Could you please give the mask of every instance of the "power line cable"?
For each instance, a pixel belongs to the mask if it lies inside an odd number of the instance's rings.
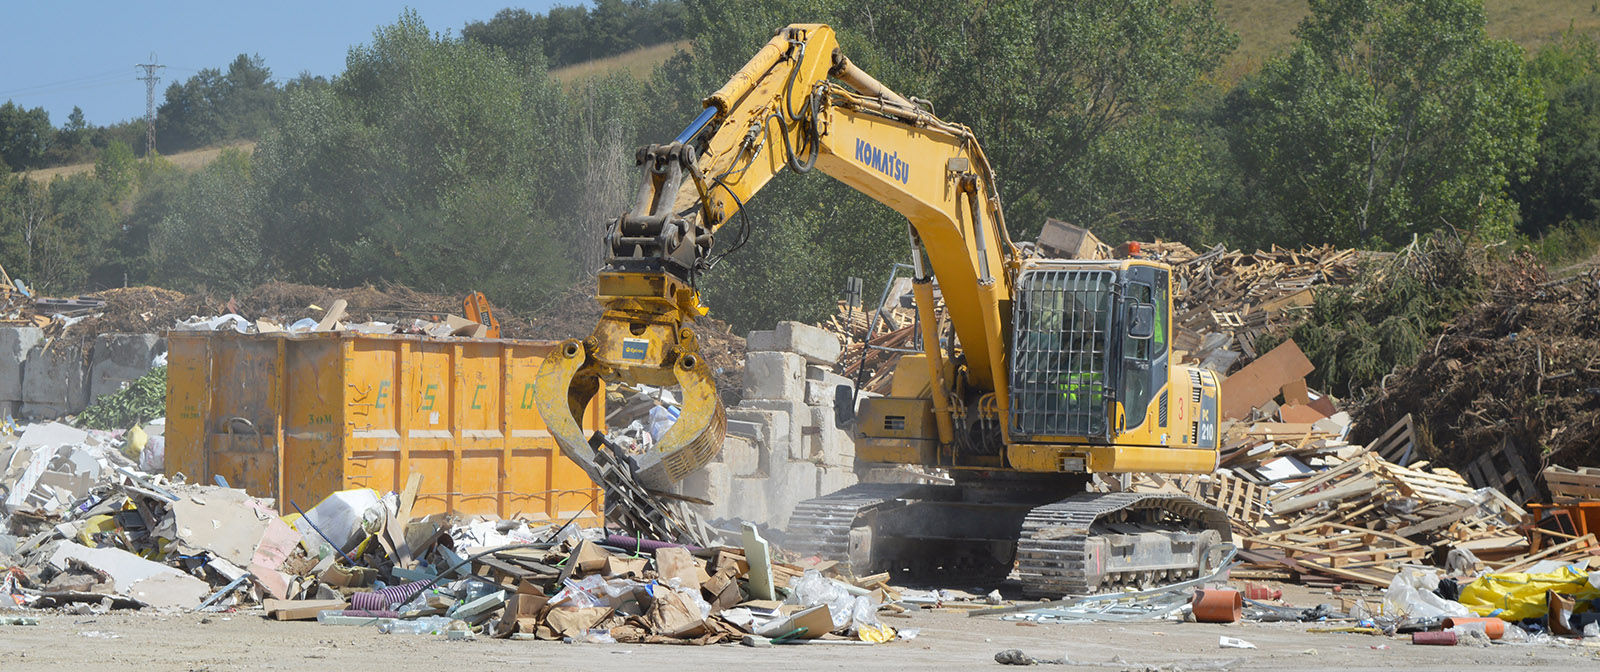
[[[100,81],[108,81],[113,78],[119,79],[125,76],[123,71],[119,70],[110,72],[100,73],[71,78],[48,83],[31,85],[8,90],[0,91],[0,96],[9,96],[28,93],[33,93],[40,89],[53,89],[58,87],[92,83]]]

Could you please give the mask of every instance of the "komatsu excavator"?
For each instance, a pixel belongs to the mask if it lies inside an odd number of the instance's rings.
[[[791,516],[788,547],[848,562],[854,573],[903,572],[912,580],[965,582],[1016,576],[1031,595],[1082,595],[1122,586],[1148,587],[1210,573],[1232,539],[1225,516],[1215,509],[1178,494],[1087,492],[1092,474],[1209,473],[1218,461],[1218,382],[1211,371],[1176,364],[1170,352],[1173,272],[1164,264],[1136,258],[1104,261],[1040,259],[1015,246],[1009,237],[993,170],[970,129],[935,117],[926,103],[898,95],[842,55],[831,27],[799,23],[783,29],[719,90],[704,99],[704,110],[670,143],[645,147],[636,154],[644,177],[634,208],[608,224],[609,263],[597,277],[603,316],[590,337],[561,343],[538,372],[539,410],[565,454],[596,475],[597,449],[586,441],[575,418],[606,381],[682,386],[683,414],[648,454],[633,458],[633,478],[648,488],[663,489],[709,462],[725,438],[725,414],[688,322],[704,315],[695,283],[716,261],[713,239],[778,172],[819,170],[899,212],[908,220],[922,352],[900,358],[887,396],[861,399],[854,416],[858,461],[947,469],[955,484],[861,484],[800,504]],[[954,337],[942,339],[934,295],[936,280]]]

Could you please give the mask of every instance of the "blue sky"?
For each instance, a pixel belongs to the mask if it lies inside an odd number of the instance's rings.
[[[145,63],[152,52],[165,68],[157,92],[157,106],[167,85],[194,75],[201,68],[224,68],[240,53],[260,54],[279,82],[305,71],[329,77],[342,71],[349,46],[369,42],[375,27],[391,23],[408,7],[416,9],[431,31],[458,33],[468,21],[487,20],[506,6],[523,7],[536,14],[556,5],[585,4],[576,0],[411,0],[402,3],[367,0],[232,2],[227,0],[146,2],[0,0],[0,26],[6,26],[0,49],[0,102],[10,100],[29,108],[46,107],[53,125],[62,126],[74,105],[82,107],[89,123],[101,125],[144,116],[146,89],[134,64]]]

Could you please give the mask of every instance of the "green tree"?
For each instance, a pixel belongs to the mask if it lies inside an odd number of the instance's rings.
[[[1559,43],[1544,46],[1530,61],[1528,71],[1546,93],[1548,109],[1539,133],[1537,155],[1527,180],[1514,184],[1512,190],[1522,215],[1518,229],[1529,236],[1541,235],[1567,222],[1594,222],[1600,219],[1600,45],[1593,36],[1568,31]]]
[[[1312,0],[1311,13],[1296,30],[1299,40],[1287,55],[1269,62],[1257,80],[1241,88],[1236,105],[1234,148],[1250,187],[1273,212],[1259,221],[1272,223],[1276,230],[1256,232],[1261,237],[1285,243],[1328,242],[1351,245],[1398,244],[1414,234],[1447,225],[1495,236],[1508,232],[1517,210],[1508,185],[1531,164],[1544,107],[1538,90],[1523,72],[1523,50],[1510,42],[1488,38],[1481,0]]]
[[[270,279],[268,257],[265,253],[255,200],[258,193],[253,184],[249,155],[235,149],[226,149],[213,161],[183,181],[162,217],[150,233],[150,266],[156,280],[166,286],[194,289],[203,287],[220,290],[243,290]],[[195,254],[195,241],[205,241],[206,254]]]
[[[176,82],[167,88],[163,104],[157,110],[157,147],[167,153],[208,146],[243,138],[257,138],[267,129],[280,92],[271,79],[271,72],[259,55],[239,54],[225,71],[214,68],[203,69],[180,84]]]
[[[106,186],[108,198],[114,203],[122,201],[131,194],[138,178],[137,164],[132,148],[120,141],[113,141],[101,154],[95,165],[95,177]]]
[[[114,278],[107,271],[115,262],[102,252],[110,250],[116,234],[116,212],[112,209],[107,185],[95,176],[80,173],[71,176],[54,178],[48,189],[53,217],[49,226],[42,229],[36,238],[32,280],[44,291],[55,293],[71,293],[120,284],[120,278]],[[94,255],[85,255],[84,251],[95,251]]]
[[[480,288],[502,303],[529,306],[571,282],[572,266],[556,242],[573,204],[566,187],[575,181],[570,148],[563,138],[566,105],[558,85],[541,72],[531,73],[507,59],[503,52],[475,42],[434,35],[412,11],[377,31],[371,43],[351,48],[345,73],[326,89],[297,90],[290,95],[278,126],[258,146],[256,168],[263,239],[273,241],[266,253],[272,266],[310,282],[339,286],[389,280],[444,292]]]
[[[463,38],[503,50],[514,62],[525,63],[535,60],[543,63],[546,58],[542,31],[548,20],[541,16],[537,18],[524,8],[508,8],[500,10],[489,22],[469,22],[462,30]]]
[[[54,141],[55,131],[50,122],[48,112],[42,107],[27,109],[9,100],[0,107],[0,159],[15,169],[37,168],[41,166]]]

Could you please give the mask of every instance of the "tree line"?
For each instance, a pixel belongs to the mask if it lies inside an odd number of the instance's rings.
[[[456,35],[432,30],[410,11],[350,51],[342,74],[276,83],[260,59],[246,57],[168,88],[158,135],[174,149],[256,138],[255,152],[234,151],[191,173],[110,140],[97,149],[94,173],[42,183],[6,173],[0,179],[0,264],[48,292],[69,292],[130,283],[227,292],[273,278],[334,286],[391,281],[442,293],[481,289],[505,306],[536,311],[599,268],[603,222],[627,207],[635,189],[634,147],[670,139],[777,28],[795,22],[831,23],[850,58],[900,93],[920,97],[943,118],[971,126],[997,168],[1012,234],[1025,241],[1051,216],[1089,227],[1108,240],[1163,238],[1200,246],[1329,243],[1389,249],[1441,227],[1523,242],[1596,227],[1600,166],[1600,59],[1593,36],[1572,34],[1533,53],[1487,35],[1482,0],[1316,0],[1287,48],[1238,80],[1223,79],[1218,68],[1239,43],[1209,0],[833,2],[703,0],[616,2],[534,15],[509,9]],[[825,315],[850,274],[879,283],[891,264],[910,255],[899,215],[825,177],[785,175],[750,202],[751,241],[702,281],[714,314],[742,328]],[[589,55],[625,50],[670,35],[690,42],[643,80],[619,73],[563,85],[549,69],[587,57],[561,39],[600,33],[616,38]],[[6,136],[12,112],[0,107],[0,138]]]

